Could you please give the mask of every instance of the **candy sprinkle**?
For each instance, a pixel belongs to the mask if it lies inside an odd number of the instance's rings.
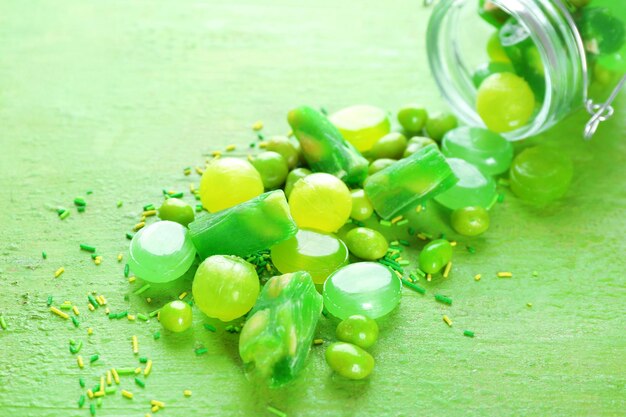
[[[512,273],[510,272],[498,272],[497,275],[498,278],[510,278],[512,277]]]
[[[472,339],[475,335],[473,331],[469,330],[464,330],[463,335],[468,337],[472,337]]]
[[[138,295],[139,295],[148,290],[152,286],[149,284],[145,284],[144,286],[133,292],[133,294]]]
[[[140,379],[136,377],[134,380],[135,380],[136,385],[140,386],[141,388],[145,388],[145,382]]]
[[[64,319],[69,319],[69,315],[53,306],[51,306],[50,309],[51,312],[60,317]]]
[[[96,251],[96,248],[93,246],[86,244],[80,244],[80,248],[81,250],[93,253]]]
[[[205,323],[204,322],[203,327],[209,331],[214,332],[216,332],[216,330],[215,326]]]
[[[8,329],[7,328],[7,325],[4,316],[0,315],[0,327],[4,330]]]
[[[474,280],[476,281],[480,281],[480,280],[482,276],[481,274],[477,274],[474,276]]]
[[[445,323],[450,327],[452,326],[452,322],[448,316],[446,315],[445,314],[442,318]]]
[[[84,365],[84,364],[82,356],[78,355],[80,356],[77,356],[77,364],[80,369],[83,369]]]
[[[279,417],[287,417],[287,414],[273,407],[268,405],[267,407],[267,411]]]
[[[121,390],[121,393],[123,397],[129,399],[133,399],[133,393],[126,390]]]
[[[47,259],[47,253],[44,251],[42,251],[42,257],[44,260]]]
[[[254,123],[253,122],[252,129],[255,131],[261,131],[259,130],[263,129],[263,122],[259,120]]]
[[[442,275],[444,278],[448,278],[452,266],[452,262],[450,260],[446,265],[444,271]]]
[[[57,278],[62,275],[65,271],[64,267],[61,267],[57,269],[54,274],[54,277]]]
[[[183,395],[186,397],[188,397],[192,396],[192,391],[188,389],[183,391]]]
[[[95,354],[90,356],[90,363],[93,363],[99,360],[99,354]]]
[[[426,289],[419,286],[413,283],[412,283],[406,279],[403,278],[402,281],[403,284],[407,287],[411,289],[416,292],[420,293],[421,294],[425,294],[426,290]]]
[[[147,377],[149,376],[151,371],[153,362],[152,361],[151,359],[148,359],[146,366],[144,370],[144,376]]]
[[[156,406],[160,408],[165,408],[165,403],[161,401],[152,399],[154,400],[149,401],[152,406]]]
[[[444,295],[438,294],[436,294],[435,296],[435,300],[448,305],[452,305],[452,299]]]
[[[133,335],[131,338],[132,348],[134,354],[138,354],[139,350],[138,341],[137,336]]]

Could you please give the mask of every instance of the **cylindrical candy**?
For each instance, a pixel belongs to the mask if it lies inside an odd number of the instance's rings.
[[[458,158],[448,158],[447,160],[455,175],[459,180],[456,184],[449,189],[435,197],[435,201],[447,208],[453,210],[463,207],[470,206],[479,206],[487,209],[493,202],[497,195],[495,182],[492,177],[486,175],[473,165],[466,161]]]

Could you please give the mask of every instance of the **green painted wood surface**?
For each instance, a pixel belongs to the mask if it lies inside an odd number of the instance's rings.
[[[204,2],[7,0],[0,3],[0,187],[4,195],[0,217],[0,310],[9,326],[0,332],[0,416],[87,416],[89,411],[76,409],[82,375],[90,388],[108,367],[136,366],[129,338],[138,335],[141,353],[154,359],[154,369],[143,390],[126,378],[122,386],[136,393],[133,400],[107,396],[97,416],[144,416],[153,397],[168,403],[158,416],[266,416],[269,403],[293,416],[383,416],[623,415],[626,405],[624,237],[626,204],[626,101],[623,95],[616,104],[621,108],[592,143],[580,141],[579,132],[586,115],[579,113],[541,139],[557,144],[575,160],[576,175],[570,191],[561,202],[545,210],[530,209],[509,194],[493,213],[493,228],[482,238],[472,241],[476,255],[457,249],[451,278],[430,283],[427,297],[407,291],[398,310],[382,324],[381,342],[371,350],[378,362],[374,374],[364,382],[348,382],[333,376],[323,360],[323,348],[313,348],[308,367],[295,385],[272,392],[251,385],[243,376],[236,349],[237,337],[220,328],[215,335],[201,327],[205,320],[197,310],[192,334],[151,339],[160,324],[108,320],[101,309],[93,314],[86,309],[86,292],[94,290],[106,296],[113,311],[148,312],[189,286],[189,276],[176,289],[150,290],[153,306],[134,294],[114,257],[128,246],[123,234],[134,224],[143,204],[161,201],[161,188],[186,189],[198,176],[183,177],[182,168],[203,164],[203,153],[232,142],[244,146],[255,137],[249,126],[257,119],[265,120],[265,133],[285,133],[287,109],[300,104],[322,105],[331,110],[355,103],[371,103],[393,110],[410,101],[421,101],[433,109],[444,108],[427,67],[423,35],[428,14],[419,1],[272,1]],[[46,306],[47,295],[53,295],[56,304],[69,299],[81,306],[81,328],[51,315]],[[70,203],[91,188],[87,211],[60,222],[52,208]],[[68,338],[84,340],[83,357],[98,352],[102,359],[80,371],[68,349]],[[78,246],[82,241],[95,245],[105,261],[98,268]],[[455,302],[450,308],[432,301],[434,292],[449,294]],[[318,336],[332,339],[333,322],[322,320]],[[513,279],[494,278],[499,270],[513,270]],[[474,340],[461,335],[463,328],[476,331]],[[208,354],[196,357],[194,347],[204,345]],[[56,280],[52,273],[62,265],[67,271]],[[454,320],[450,329],[442,321],[442,313]],[[182,389],[193,389],[192,398],[183,398]],[[479,272],[484,276],[479,283],[471,278]],[[87,338],[86,327],[94,328],[94,335]]]

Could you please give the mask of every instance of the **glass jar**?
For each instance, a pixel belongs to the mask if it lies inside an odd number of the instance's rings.
[[[586,47],[573,16],[561,0],[489,0],[493,4],[515,19],[534,43],[534,52],[542,65],[539,69],[544,80],[540,90],[540,96],[536,94],[537,106],[533,116],[524,126],[503,134],[508,140],[515,141],[543,132],[564,118],[574,110],[586,103],[590,112],[598,112],[596,123],[609,117],[613,113],[613,108],[595,105],[587,98],[589,74],[587,66]],[[443,96],[459,119],[469,126],[485,126],[475,107],[478,88],[472,72],[480,65],[489,61],[485,47],[496,29],[478,15],[478,0],[440,0],[434,8],[427,31],[427,50],[431,70]],[[486,45],[481,50],[475,45]],[[622,8],[621,0],[615,0]]]

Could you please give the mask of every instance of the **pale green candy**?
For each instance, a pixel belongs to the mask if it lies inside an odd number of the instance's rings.
[[[163,283],[175,280],[184,274],[192,264],[195,258],[196,250],[186,228],[180,224],[175,222],[165,220],[157,222],[145,227],[135,234],[130,244],[128,264],[130,268],[136,276],[146,281],[156,283]]]
[[[400,301],[401,291],[401,283],[397,276],[384,266],[375,262],[361,262],[348,265],[336,271],[325,281],[323,294],[325,307],[333,315],[343,320],[350,316],[359,314],[374,319],[384,316],[396,308]]]
[[[493,202],[497,195],[495,182],[491,177],[484,174],[475,166],[464,160],[456,158],[446,158],[455,175],[459,180],[453,187],[435,197],[435,201],[447,208],[453,210],[463,207],[472,206],[479,206],[488,209]]]
[[[498,175],[507,171],[510,167],[513,156],[513,148],[512,144],[499,134],[495,133],[483,128],[471,127],[460,127],[446,133],[442,141],[441,147],[441,151],[447,158],[460,158],[472,164],[481,170],[485,175]]]

